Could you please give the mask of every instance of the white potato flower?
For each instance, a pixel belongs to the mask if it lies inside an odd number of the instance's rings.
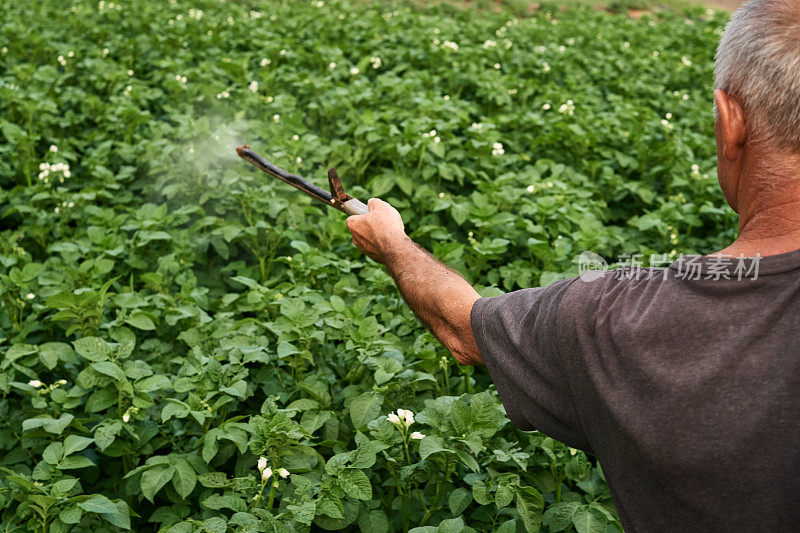
[[[248,86],[248,89],[252,92],[257,92],[259,88],[259,83],[256,81],[251,81]]]
[[[357,67],[351,67],[350,69],[350,73],[351,75],[355,75],[359,74],[360,71],[359,70]]]
[[[123,416],[122,418],[123,422],[128,423],[130,419],[130,413],[126,411]]]
[[[281,468],[278,470],[278,474],[281,478],[285,478],[289,476],[291,474],[290,473],[287,469],[283,468]]]
[[[26,295],[26,299],[29,300],[31,300],[35,298],[35,295],[33,293],[29,293]]]
[[[397,425],[400,424],[400,419],[397,414],[393,413],[389,413],[391,414],[387,415],[387,420],[393,424]]]
[[[28,382],[29,387],[30,386],[36,388],[42,387],[45,384],[39,380],[32,380]]]
[[[410,438],[414,440],[420,440],[424,438],[426,436],[417,430],[410,435]]]
[[[262,456],[258,458],[257,467],[259,471],[263,471],[267,466],[267,458],[263,456]]]
[[[271,468],[269,467],[268,467],[263,470],[262,469],[261,476],[262,480],[266,481],[267,480],[271,477],[273,473]]]
[[[459,47],[457,43],[451,41],[445,40],[442,44],[442,48],[448,48],[455,52],[456,51],[457,51]]]

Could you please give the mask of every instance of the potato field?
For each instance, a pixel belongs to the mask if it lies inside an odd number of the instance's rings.
[[[328,167],[336,167],[348,193],[363,200],[382,197],[402,212],[409,235],[489,295],[542,285],[577,273],[576,256],[590,249],[613,264],[626,255],[675,258],[680,253],[708,253],[736,234],[735,216],[718,192],[712,113],[713,56],[728,14],[696,8],[627,14],[544,3],[535,10],[486,9],[404,2],[220,0],[13,0],[0,8],[0,530],[4,532],[298,532],[332,530],[372,532],[620,532],[619,522],[597,459],[536,432],[521,432],[509,422],[485,368],[460,366],[408,309],[384,269],[354,249],[341,212],[326,208],[237,158],[233,147],[245,143],[274,163],[326,187]]]

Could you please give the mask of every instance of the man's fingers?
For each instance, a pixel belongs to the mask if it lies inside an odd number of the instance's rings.
[[[380,202],[381,201],[377,198],[370,198],[367,203],[367,205],[369,209],[369,211],[372,211],[379,206]]]

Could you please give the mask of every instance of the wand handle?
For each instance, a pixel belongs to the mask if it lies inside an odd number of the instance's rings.
[[[355,198],[351,198],[351,199],[344,202],[342,211],[350,215],[360,215],[368,213],[369,210],[367,205]]]

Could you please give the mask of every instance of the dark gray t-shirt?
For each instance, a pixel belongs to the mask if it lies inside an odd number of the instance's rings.
[[[523,430],[537,429],[574,447],[594,453],[601,463],[626,532],[675,531],[799,531],[800,515],[800,250],[790,253],[753,259],[731,259],[725,269],[713,257],[684,257],[664,269],[622,269],[611,271],[592,281],[576,278],[559,281],[545,288],[527,289],[477,301],[470,316],[478,346],[510,419]]]

